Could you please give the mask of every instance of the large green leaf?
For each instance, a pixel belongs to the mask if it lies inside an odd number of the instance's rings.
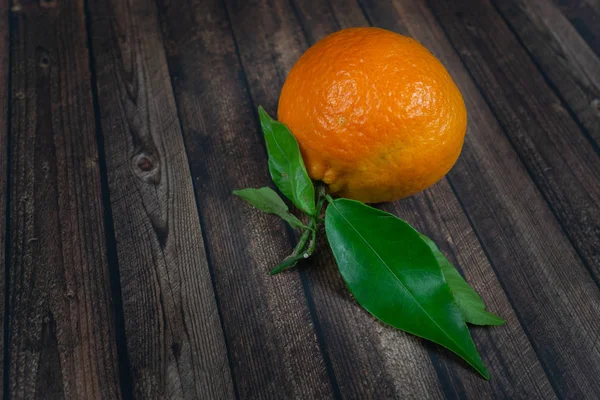
[[[484,377],[489,380],[489,374],[475,347],[467,327],[447,285],[439,265],[431,250],[416,231],[407,223],[390,214],[349,199],[330,200],[325,219],[326,233],[341,274],[358,302],[374,316],[385,323],[440,344],[462,357]]]
[[[432,240],[422,234],[421,237],[428,245],[434,254],[441,268],[447,283],[466,322],[478,325],[502,325],[506,322],[496,315],[485,310],[485,304],[481,298],[464,279],[453,265],[447,259]]]
[[[285,125],[271,118],[262,107],[259,107],[259,113],[268,153],[268,163],[271,176],[274,182],[284,195],[288,197],[299,209],[312,216],[315,216],[315,192],[313,184],[307,173],[300,151],[299,146],[296,139]]]
[[[233,191],[233,194],[245,200],[258,209],[264,212],[277,215],[286,221],[294,228],[307,228],[297,217],[290,213],[288,207],[275,191],[268,187],[263,187],[259,189],[249,188]]]

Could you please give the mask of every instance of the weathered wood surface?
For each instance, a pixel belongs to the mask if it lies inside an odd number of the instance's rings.
[[[600,308],[600,296],[596,284],[575,251],[534,183],[536,178],[519,160],[515,151],[521,150],[510,138],[510,133],[499,126],[457,55],[445,37],[430,9],[407,1],[396,1],[395,6],[399,19],[405,22],[410,35],[417,37],[443,61],[461,89],[470,113],[470,129],[460,162],[448,176],[465,209],[502,284],[555,390],[561,396],[577,393],[582,396],[590,393],[590,387],[599,388],[589,369],[599,369],[598,336],[591,321]],[[494,99],[506,109],[512,104],[512,99],[498,96]],[[586,160],[579,159],[571,166],[586,168]],[[597,177],[588,176],[591,185],[597,184]],[[385,9],[380,14],[389,15],[390,11]],[[570,298],[569,302],[563,302],[560,298]]]
[[[11,101],[10,213],[8,249],[10,257],[9,278],[7,349],[5,367],[9,371],[4,394],[15,399],[50,398],[112,399],[121,397],[104,227],[101,186],[88,54],[82,1],[13,3],[11,19]]]
[[[119,268],[127,350],[134,394],[138,398],[229,398],[234,395],[227,353],[205,251],[184,144],[174,99],[154,2],[143,1],[99,0],[90,3],[90,20],[99,109]]]
[[[508,0],[506,1],[494,1],[496,6],[511,28],[517,35],[531,55],[541,72],[557,90],[559,97],[567,104],[557,107],[557,111],[563,113],[571,111],[574,115],[574,119],[581,124],[583,133],[589,137],[598,152],[600,147],[600,59],[577,32],[564,15],[548,0]]]
[[[232,370],[240,398],[331,398],[333,390],[320,346],[318,327],[314,326],[310,302],[305,296],[305,285],[298,271],[272,278],[268,274],[269,268],[275,265],[291,251],[292,239],[283,222],[272,216],[265,215],[249,207],[230,193],[235,189],[264,186],[270,183],[263,140],[259,131],[255,104],[251,101],[228,21],[224,4],[218,1],[186,1],[160,0],[160,11],[174,85],[186,139],[201,217],[206,234],[208,254],[211,261],[225,332],[231,356]],[[247,24],[256,26],[257,21],[248,15]]]
[[[9,24],[8,18],[9,4],[8,0],[0,0],[0,314],[0,326],[4,329],[5,307],[5,238],[7,231],[6,222],[7,224],[6,205],[8,192],[7,189],[7,179],[8,135],[9,125],[8,120],[9,70]],[[0,356],[0,376],[4,376],[4,333],[0,337],[0,348],[3,352]],[[0,383],[0,393],[4,394],[4,378]]]
[[[556,5],[560,8],[584,40],[595,50],[596,54],[600,55],[600,31],[597,29],[600,24],[600,2],[597,0],[553,0]]]
[[[600,174],[600,158],[577,124],[563,108],[560,100],[546,82],[535,65],[491,4],[465,0],[454,2],[431,1],[433,9],[451,41],[465,63],[487,102],[504,129],[539,189],[548,200],[553,211],[597,282],[600,282],[600,186],[597,181]]]
[[[583,133],[568,113],[529,57],[493,7],[489,4],[467,1],[449,3],[433,1],[438,18],[472,74],[488,103],[506,132],[540,190],[548,200],[553,211],[596,281],[600,282],[600,186],[597,181],[600,174],[600,158]]]
[[[7,247],[4,353],[4,394],[16,398],[539,398],[599,398],[600,372],[600,156],[600,45],[600,3],[596,0],[463,0],[457,1],[277,0],[13,0],[8,25],[8,0],[0,0],[0,124],[0,180],[0,258]],[[441,59],[461,89],[469,114],[469,128],[461,159],[444,180],[420,194],[382,207],[405,219],[434,240],[484,298],[489,308],[508,320],[504,327],[473,329],[473,337],[493,376],[489,382],[481,379],[450,352],[378,323],[353,301],[322,238],[319,253],[295,271],[271,278],[266,272],[292,249],[297,237],[283,222],[255,211],[230,194],[233,189],[264,186],[270,182],[256,108],[260,104],[275,116],[279,92],[289,70],[307,47],[335,30],[355,26],[380,26],[416,38]],[[0,277],[0,304],[4,303],[4,275]]]

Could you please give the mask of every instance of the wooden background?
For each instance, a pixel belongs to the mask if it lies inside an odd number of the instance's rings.
[[[0,0],[0,269],[0,303],[3,329],[0,391],[6,399],[220,398],[269,399],[457,398],[600,399],[600,2],[596,0],[251,0]],[[283,222],[253,210],[231,195],[231,190],[270,184],[264,146],[257,120],[258,104],[274,115],[280,89],[289,69],[309,45],[339,28],[375,25],[415,37],[441,59],[463,92],[469,115],[469,128],[462,156],[447,178],[415,197],[383,206],[434,239],[496,313],[508,320],[502,328],[473,328],[474,340],[493,376],[488,383],[456,357],[434,345],[379,324],[352,301],[325,246],[297,271],[270,278],[267,272],[292,249],[297,237]]]

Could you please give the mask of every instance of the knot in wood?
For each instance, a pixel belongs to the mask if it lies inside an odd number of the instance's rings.
[[[151,171],[154,167],[154,165],[153,160],[148,157],[144,156],[141,156],[138,161],[138,165],[139,169],[146,172]]]
[[[158,158],[154,156],[144,152],[138,154],[133,157],[133,170],[136,176],[141,180],[146,183],[155,184],[159,182],[160,178],[160,167]]]

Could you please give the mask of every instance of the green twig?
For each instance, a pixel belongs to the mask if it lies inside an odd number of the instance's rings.
[[[293,268],[300,260],[308,258],[314,253],[316,246],[316,236],[318,228],[318,223],[323,220],[319,217],[326,197],[325,186],[320,184],[317,191],[318,195],[316,211],[316,217],[310,217],[310,221],[306,230],[304,231],[292,253],[287,257],[276,267],[270,272],[270,275],[275,275],[285,270]],[[310,241],[308,240],[310,236]]]
[[[285,270],[293,267],[302,256],[299,257],[300,253],[304,250],[306,244],[310,236],[311,231],[313,232],[313,236],[317,233],[313,222],[314,220],[312,218],[309,224],[309,229],[304,230],[302,235],[296,246],[290,255],[283,260],[279,265],[270,272],[270,275],[274,275],[279,273]]]

